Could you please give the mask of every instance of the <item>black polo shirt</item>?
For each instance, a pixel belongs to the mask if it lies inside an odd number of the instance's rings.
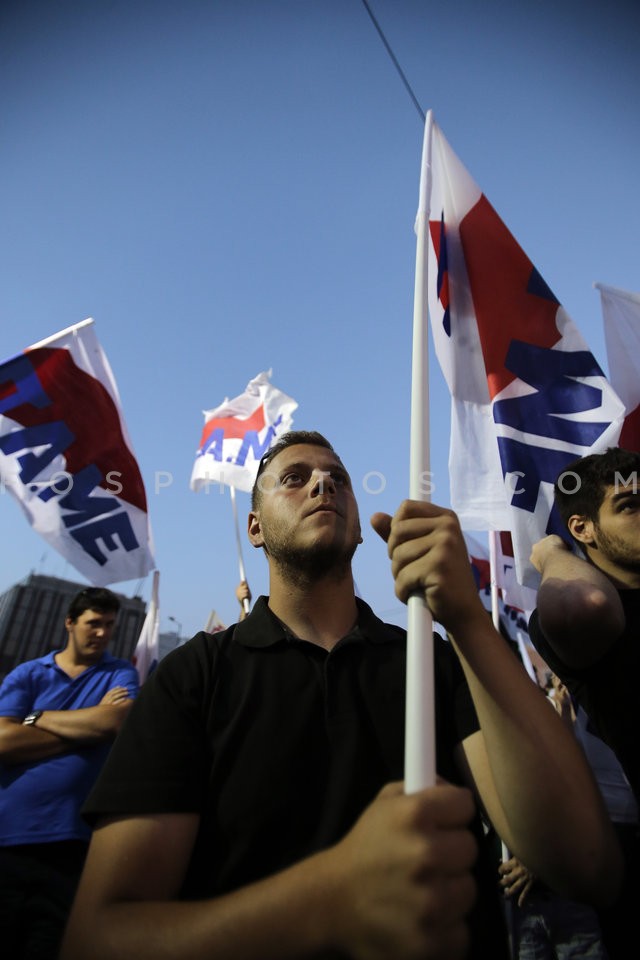
[[[292,636],[269,610],[266,597],[260,597],[246,620],[215,635],[201,633],[163,659],[137,697],[83,812],[92,822],[102,815],[195,812],[201,816],[201,828],[183,890],[183,898],[199,898],[221,894],[277,871],[340,839],[384,784],[404,777],[405,630],[382,622],[359,600],[359,624],[330,651]],[[460,665],[448,642],[434,636],[438,772],[451,782],[462,782],[453,761],[454,746],[479,727]]]
[[[622,766],[636,798],[640,805],[640,752],[638,748],[640,733],[640,714],[637,708],[637,689],[640,670],[640,589],[620,589],[619,593],[625,616],[625,629],[603,656],[586,669],[569,668],[554,650],[541,629],[537,608],[533,612],[529,621],[529,632],[531,641],[548,666],[563,682],[585,711],[600,736],[614,752]]]

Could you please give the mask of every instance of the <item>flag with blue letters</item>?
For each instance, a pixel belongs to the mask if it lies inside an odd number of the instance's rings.
[[[426,124],[419,212],[428,213],[428,297],[432,331],[437,356],[452,396],[449,464],[452,506],[459,515],[464,529],[510,531],[513,539],[518,582],[536,588],[540,579],[529,562],[530,546],[548,532],[562,532],[553,505],[553,482],[570,460],[617,445],[624,408],[570,317],[462,164],[429,113]]]
[[[244,393],[225,401],[217,407],[204,412],[205,421],[191,476],[191,488],[195,491],[208,490],[211,484],[227,485],[251,493],[257,473],[260,460],[277,438],[290,429],[293,413],[299,404],[270,383],[271,370],[259,374],[248,383]]]
[[[0,365],[0,484],[17,499],[32,528],[96,587],[142,577],[154,568],[153,545],[144,485],[129,439],[113,374],[96,336],[91,318],[36,344]]]

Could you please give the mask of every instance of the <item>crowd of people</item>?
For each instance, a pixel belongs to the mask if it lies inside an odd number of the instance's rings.
[[[631,932],[637,886],[639,773],[634,744],[633,684],[638,657],[634,616],[640,594],[640,501],[636,485],[640,456],[616,448],[568,466],[576,490],[567,495],[563,476],[556,483],[556,505],[583,559],[561,537],[546,537],[531,554],[542,580],[530,627],[532,639],[555,681],[548,692],[535,684],[489,618],[477,593],[462,532],[453,511],[428,502],[404,501],[393,516],[375,513],[370,522],[385,544],[399,600],[419,594],[447,636],[434,635],[434,704],[437,783],[411,792],[404,788],[406,633],[381,621],[355,591],[351,562],[363,535],[349,473],[331,444],[317,432],[293,431],[277,440],[260,462],[248,518],[248,539],[267,559],[270,592],[253,603],[247,583],[238,585],[239,622],[215,634],[200,633],[165,657],[138,692],[136,670],[105,651],[117,618],[117,598],[107,590],[87,589],[75,599],[66,617],[67,647],[14,669],[0,689],[0,937],[15,960],[80,960],[353,958],[357,960],[510,960],[618,960]]]

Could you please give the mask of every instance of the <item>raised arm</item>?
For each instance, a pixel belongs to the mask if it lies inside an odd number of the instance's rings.
[[[611,580],[598,567],[573,553],[560,537],[551,534],[535,544],[531,554],[531,562],[541,574],[541,583],[537,596],[537,614],[540,626],[546,638],[561,659],[570,667],[583,668],[598,660],[606,650],[621,634],[625,625],[625,616],[618,592]]]
[[[615,897],[620,877],[619,850],[593,775],[575,738],[548,703],[538,686],[533,683],[493,625],[480,601],[470,567],[466,546],[455,513],[429,503],[405,501],[393,518],[379,513],[372,518],[373,526],[387,542],[398,597],[405,602],[413,592],[422,592],[434,618],[445,627],[466,675],[481,729],[463,742],[466,761],[480,799],[498,834],[512,852],[557,892],[603,904]]]
[[[399,783],[383,789],[342,842],[273,876],[215,899],[183,902],[177,900],[197,837],[199,818],[194,814],[170,814],[110,820],[95,830],[61,952],[61,960],[174,960],[295,960],[307,957],[348,957],[357,960],[411,960],[457,960],[467,955],[468,936],[464,918],[475,896],[470,870],[476,853],[474,840],[466,828],[474,809],[469,791],[446,785],[406,797]]]

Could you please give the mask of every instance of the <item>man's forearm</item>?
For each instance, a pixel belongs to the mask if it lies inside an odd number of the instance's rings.
[[[128,700],[117,704],[101,704],[96,706],[74,710],[49,711],[45,710],[37,721],[37,728],[75,743],[86,743],[97,742],[115,737],[134,700]]]
[[[493,783],[483,802],[501,838],[519,859],[557,891],[603,905],[616,891],[620,866],[617,846],[595,780],[572,730],[567,729],[540,689],[531,680],[503,639],[483,620],[451,638],[460,657],[479,718],[482,737],[472,748],[486,752],[485,766],[490,770]],[[475,776],[473,753],[468,752],[468,760]]]
[[[61,955],[64,960],[85,960],[89,948],[95,960],[139,960],[158,956],[185,957],[255,958],[259,960],[280,960],[337,956],[329,951],[331,919],[325,912],[326,885],[323,868],[324,857],[320,854],[312,860],[275,876],[214,900],[189,902],[111,903],[92,913],[92,926],[90,930],[79,916],[72,916]],[[73,913],[79,914],[83,898]]]
[[[467,955],[467,917],[476,893],[471,871],[478,849],[467,827],[475,811],[469,790],[444,784],[408,796],[397,782],[382,789],[341,842],[273,875],[214,899],[176,903],[199,831],[200,819],[194,813],[117,817],[96,827],[69,921],[61,956],[65,960],[155,960],[160,956],[177,960],[302,960],[422,957],[426,960],[457,960]]]
[[[18,719],[5,718],[0,718],[0,761],[8,765],[14,765],[42,760],[68,752],[72,745],[67,741],[56,735],[31,725],[25,725]]]

